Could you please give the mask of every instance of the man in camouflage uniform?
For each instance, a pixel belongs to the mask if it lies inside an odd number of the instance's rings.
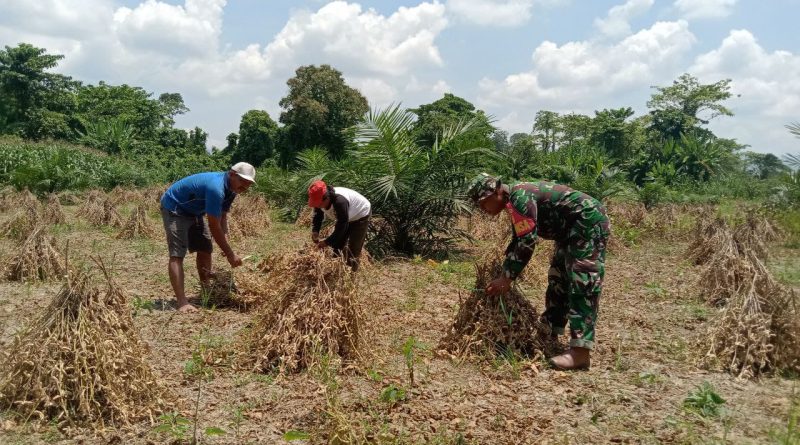
[[[512,221],[513,238],[506,250],[503,274],[492,281],[486,289],[488,295],[508,293],[513,280],[520,274],[531,258],[538,237],[555,240],[556,246],[548,276],[548,287],[546,293],[546,309],[542,316],[543,320],[550,324],[554,336],[564,333],[564,326],[569,320],[570,332],[570,350],[549,360],[552,365],[562,369],[586,369],[590,363],[590,353],[595,341],[595,327],[604,272],[605,250],[610,231],[610,225],[604,206],[597,200],[588,195],[565,186],[548,182],[523,182],[504,184],[498,179],[483,173],[473,181],[469,190],[469,196],[485,212],[494,216],[507,209]]]

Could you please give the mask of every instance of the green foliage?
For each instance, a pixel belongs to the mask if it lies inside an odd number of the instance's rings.
[[[415,336],[409,336],[402,346],[401,350],[404,358],[409,378],[410,386],[413,387],[415,383],[415,367],[421,358],[419,352],[426,350],[426,345],[418,341]]]
[[[273,158],[278,138],[278,128],[277,124],[266,111],[258,110],[250,110],[242,116],[239,128],[239,133],[235,140],[228,139],[229,148],[228,148],[232,163],[246,161],[257,167],[262,165],[268,159]]]
[[[397,386],[393,384],[389,384],[382,389],[380,396],[380,400],[385,403],[390,407],[394,406],[398,403],[407,399],[407,391],[401,387]]]
[[[550,155],[547,162],[543,164],[544,168],[533,174],[536,176],[545,177],[560,183],[567,184],[576,189],[584,192],[595,198],[603,201],[624,191],[622,185],[624,178],[623,172],[613,165],[613,161],[603,152],[597,149],[575,147],[571,149],[562,149]]]
[[[286,81],[290,92],[278,102],[285,111],[281,113],[279,121],[285,125],[283,138],[281,144],[281,164],[285,166],[292,162],[296,153],[315,146],[321,146],[327,149],[332,158],[337,159],[341,158],[349,141],[344,130],[353,126],[369,109],[367,101],[359,91],[347,85],[342,77],[342,73],[328,65],[307,65],[297,69],[294,77]]]
[[[165,118],[165,114],[172,111],[165,111],[165,105],[157,99],[151,98],[152,94],[139,87],[133,87],[125,84],[117,86],[107,84],[101,81],[97,86],[88,85],[78,90],[76,98],[78,116],[84,127],[97,122],[119,122],[131,127],[131,133],[147,140],[153,139],[160,124]],[[171,106],[175,107],[180,106],[171,101]]]
[[[135,131],[133,127],[119,118],[108,118],[95,121],[87,121],[84,126],[85,132],[81,133],[81,142],[91,147],[96,148],[111,154],[118,154],[128,152],[133,144]]]
[[[717,116],[733,116],[732,112],[720,103],[731,97],[730,88],[730,79],[722,80],[713,84],[700,84],[697,79],[689,74],[683,74],[668,87],[654,87],[657,91],[647,103],[652,121],[650,129],[662,140],[680,139],[682,135],[690,133],[700,125],[704,125]],[[700,116],[708,114],[706,119]]]
[[[628,128],[629,124],[625,121],[635,113],[630,107],[616,109],[607,109],[600,111],[595,111],[595,117],[592,122],[592,131],[590,141],[592,145],[601,149],[611,157],[617,159],[627,159],[632,153],[634,148],[632,142],[632,137]]]
[[[172,412],[170,413],[166,413],[159,416],[159,424],[152,430],[156,432],[167,435],[173,439],[182,442],[187,439],[191,426],[191,421],[176,412]]]
[[[425,104],[409,111],[417,115],[417,119],[413,126],[412,132],[415,139],[424,147],[432,147],[443,132],[448,129],[457,126],[462,122],[473,121],[471,129],[458,137],[466,139],[473,139],[475,144],[489,148],[492,144],[490,138],[495,129],[491,124],[490,120],[482,110],[477,110],[473,104],[462,98],[446,92],[442,98],[429,104]]]
[[[745,171],[759,179],[767,179],[778,176],[784,173],[788,173],[790,170],[778,157],[770,153],[766,153],[744,152],[743,156],[745,163]]]
[[[20,189],[26,188],[39,195],[66,190],[77,190],[91,188],[111,189],[119,185],[126,186],[144,186],[150,182],[143,172],[131,164],[121,159],[107,156],[90,150],[65,144],[49,144],[21,143],[10,140],[0,140],[0,184],[11,184]]]
[[[558,140],[562,127],[559,114],[552,111],[542,110],[536,113],[534,121],[532,134],[535,139],[537,144],[541,147],[544,152],[555,152]]]
[[[377,254],[394,252],[410,256],[416,253],[430,253],[446,248],[464,232],[456,226],[456,219],[470,208],[464,196],[465,181],[482,167],[491,156],[491,151],[479,146],[473,138],[458,138],[470,131],[478,121],[462,122],[445,130],[438,138],[433,147],[426,147],[417,143],[413,135],[414,114],[395,106],[385,110],[370,112],[356,128],[357,145],[351,157],[335,164],[325,177],[359,191],[371,201],[373,214],[379,222],[375,224],[376,230],[368,246]]]
[[[134,318],[142,310],[146,310],[151,313],[155,308],[154,302],[151,299],[138,296],[135,296],[132,301],[133,311]]]
[[[15,47],[5,46],[5,50],[0,50],[0,113],[0,134],[15,134],[32,139],[57,138],[69,138],[72,134],[72,129],[75,123],[71,116],[75,106],[72,93],[81,85],[67,76],[46,72],[56,66],[64,56],[47,54],[46,50],[26,43],[22,43]]]
[[[288,430],[283,435],[283,439],[287,441],[305,440],[309,440],[311,437],[309,433],[302,431],[292,430]]]
[[[715,390],[709,382],[704,382],[699,386],[697,386],[695,391],[690,393],[684,400],[683,405],[686,410],[693,412],[703,417],[719,417],[724,411],[723,406],[726,402]]]
[[[667,194],[667,189],[661,182],[648,182],[638,189],[638,195],[639,199],[644,205],[647,210],[651,209],[662,203],[665,199]]]

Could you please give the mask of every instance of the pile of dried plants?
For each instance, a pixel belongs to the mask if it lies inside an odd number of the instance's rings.
[[[263,235],[264,231],[271,226],[271,219],[269,213],[269,208],[262,196],[243,195],[236,198],[234,203],[228,216],[228,222],[229,232],[232,237],[237,239],[254,236]]]
[[[158,232],[147,216],[147,208],[142,204],[138,204],[131,213],[121,232],[115,238],[122,239],[147,238],[155,238]]]
[[[48,235],[44,225],[37,225],[21,245],[18,251],[8,264],[6,275],[9,280],[26,282],[39,281],[44,281],[63,277],[66,272],[63,256],[56,247],[55,240]]]
[[[333,258],[320,251],[309,251],[269,257],[258,266],[267,277],[265,284],[270,287],[262,291],[270,300],[255,317],[250,334],[243,348],[243,364],[259,372],[268,372],[275,369],[285,372],[293,372],[312,367],[321,356],[340,357],[347,362],[360,359],[364,332],[364,313],[360,293],[354,275],[341,259]]]
[[[502,255],[496,254],[487,256],[486,260],[476,265],[476,277],[475,288],[465,300],[459,302],[459,312],[445,337],[441,340],[439,348],[457,356],[472,355],[493,355],[511,352],[533,356],[543,349],[542,335],[549,332],[549,328],[540,321],[538,312],[515,285],[507,294],[498,296],[487,296],[484,291],[490,281],[502,272]]]
[[[106,282],[98,286],[87,272],[80,271],[67,278],[63,287],[40,316],[15,338],[14,344],[0,353],[0,409],[8,410],[26,421],[30,419],[54,423],[60,427],[87,426],[96,427],[119,426],[147,419],[152,423],[168,402],[168,396],[144,360],[146,350],[133,325],[127,301],[121,289],[112,280],[107,270],[100,264]]]

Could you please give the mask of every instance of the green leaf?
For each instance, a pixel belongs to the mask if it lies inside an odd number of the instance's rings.
[[[293,430],[286,431],[283,436],[283,439],[287,441],[306,440],[310,439],[310,435],[306,432]]]
[[[216,427],[209,427],[205,429],[204,434],[207,436],[213,436],[222,435],[226,434],[226,432],[220,428]]]

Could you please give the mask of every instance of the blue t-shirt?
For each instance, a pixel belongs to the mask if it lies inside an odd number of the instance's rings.
[[[166,210],[186,216],[200,216],[207,214],[220,218],[223,212],[228,212],[236,195],[229,187],[227,172],[207,172],[192,175],[184,178],[171,185],[161,198],[161,206]]]

